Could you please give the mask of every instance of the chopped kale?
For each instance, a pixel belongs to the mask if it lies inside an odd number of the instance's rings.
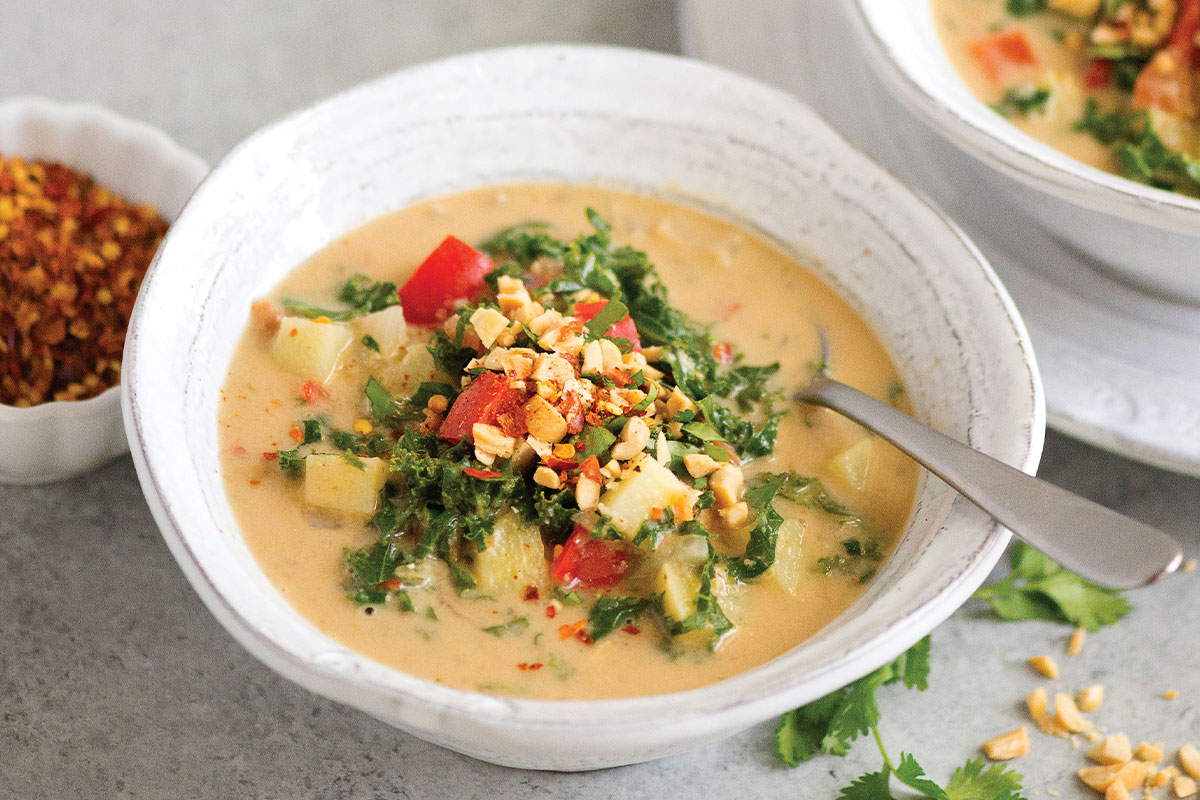
[[[1026,117],[1032,114],[1045,114],[1052,93],[1049,88],[1029,85],[1008,88],[999,102],[991,104],[991,108],[1004,117]]]
[[[630,623],[651,606],[646,598],[601,596],[596,601],[589,612],[587,628],[588,634],[593,641],[597,641],[623,626]]]
[[[339,300],[351,307],[346,309],[334,310],[319,307],[302,301],[291,299],[283,299],[283,305],[287,313],[312,319],[325,318],[331,321],[344,321],[376,312],[400,303],[396,285],[390,282],[376,282],[362,274],[354,274],[345,281],[339,293]]]

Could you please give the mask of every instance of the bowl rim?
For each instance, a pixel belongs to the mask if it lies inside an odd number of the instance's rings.
[[[838,688],[901,653],[956,610],[988,575],[1008,544],[1010,534],[993,520],[967,567],[946,581],[946,589],[924,605],[937,605],[935,612],[914,613],[889,625],[865,645],[845,651],[822,670],[808,673],[803,685],[767,686],[745,692],[743,684],[753,684],[763,664],[726,679],[689,690],[637,697],[593,700],[547,700],[502,696],[444,686],[383,665],[339,645],[359,662],[352,676],[323,674],[316,665],[265,636],[211,580],[165,499],[168,495],[154,470],[142,430],[138,387],[135,381],[122,384],[122,401],[131,451],[147,502],[167,544],[197,593],[226,629],[257,658],[295,682],[319,694],[366,711],[372,698],[385,697],[398,704],[414,703],[433,708],[440,717],[470,717],[521,729],[576,728],[581,724],[620,725],[623,731],[660,727],[668,711],[672,721],[723,718],[734,712],[766,718],[799,692],[816,697]],[[1028,399],[1032,413],[1020,423],[1029,426],[1029,440],[1021,444],[1020,469],[1033,473],[1041,456],[1045,426],[1044,395],[1028,332],[1011,298],[980,251],[951,220],[924,196],[905,187],[893,174],[866,157],[799,100],[753,79],[689,58],[614,46],[549,44],[512,46],[471,52],[408,66],[329,96],[268,123],[246,138],[214,166],[207,183],[240,154],[288,123],[360,93],[368,93],[400,75],[522,54],[596,54],[606,57],[643,59],[654,64],[677,64],[713,77],[733,78],[799,108],[823,126],[833,144],[869,164],[904,190],[907,199],[932,215],[946,230],[938,232],[961,246],[1004,309],[1030,381]],[[138,342],[135,337],[130,341],[136,364]],[[155,280],[156,259],[146,284]],[[297,611],[287,613],[304,620]]]
[[[42,120],[57,127],[93,123],[122,138],[138,139],[188,169],[194,177],[193,191],[210,170],[207,163],[197,155],[184,147],[165,131],[145,121],[130,117],[97,103],[78,101],[63,101],[38,95],[22,94],[0,99],[0,119],[19,116]],[[35,405],[22,407],[0,403],[0,424],[25,424],[76,417],[92,417],[100,411],[119,407],[121,391],[119,382],[95,395],[81,400],[49,400]],[[39,156],[29,157],[24,154],[4,152],[0,156],[7,159],[17,156],[25,160],[46,160]],[[66,165],[77,171],[91,174],[89,168],[83,163]]]
[[[982,115],[975,113],[987,108],[964,87],[964,97],[947,97],[928,82],[905,68],[903,60],[895,56],[900,45],[885,26],[876,25],[876,12],[881,0],[852,0],[848,13],[866,47],[873,70],[906,106],[935,131],[956,146],[995,169],[1027,185],[1087,209],[1127,219],[1167,231],[1196,235],[1200,224],[1200,199],[1143,184],[1085,164],[1022,131],[997,114]],[[882,0],[887,4],[899,2],[929,6],[929,0]],[[938,54],[945,59],[944,48]]]

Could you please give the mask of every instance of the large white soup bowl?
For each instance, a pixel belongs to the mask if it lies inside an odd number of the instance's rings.
[[[535,701],[451,689],[405,674],[346,649],[295,612],[264,575],[243,540],[221,483],[216,419],[219,389],[254,298],[265,293],[292,268],[340,234],[413,201],[470,187],[527,180],[589,182],[653,193],[726,216],[774,240],[812,265],[874,327],[900,369],[920,419],[1019,468],[1035,469],[1045,428],[1042,395],[1026,332],[1003,288],[973,246],[937,211],[849,147],[813,114],[787,95],[710,66],[671,57],[608,48],[547,46],[484,52],[413,68],[346,92],[261,130],[231,153],[202,185],[173,228],[142,290],[127,350],[124,404],[138,474],[161,531],[188,578],[212,613],[253,654],[289,679],[435,743],[499,764],[561,770],[591,769],[659,758],[720,739],[854,680],[909,647],[955,610],[984,579],[1004,549],[1009,535],[935,479],[923,482],[902,544],[859,602],[811,640],[756,669],[707,687],[673,694],[621,700]]]

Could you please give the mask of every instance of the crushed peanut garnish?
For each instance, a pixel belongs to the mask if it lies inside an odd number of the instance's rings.
[[[1054,659],[1048,656],[1033,656],[1028,661],[1029,665],[1035,670],[1046,677],[1052,679],[1057,679],[1060,673],[1058,666]]]

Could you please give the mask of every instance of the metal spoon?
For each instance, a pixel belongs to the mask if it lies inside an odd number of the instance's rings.
[[[1183,558],[1179,544],[1166,534],[1013,468],[936,431],[877,399],[820,373],[794,396],[799,401],[829,408],[853,420],[883,437],[997,520],[1016,535],[1058,563],[1097,584],[1122,590],[1147,585],[1176,570]]]

